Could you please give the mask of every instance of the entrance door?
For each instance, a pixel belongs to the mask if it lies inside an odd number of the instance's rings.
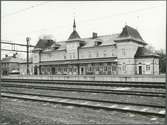
[[[142,73],[142,66],[139,66],[139,75],[143,74]]]
[[[85,74],[84,73],[84,69],[85,68],[81,67],[81,75]]]
[[[34,69],[34,75],[37,75],[37,66],[35,66]]]
[[[52,74],[53,76],[55,73],[55,68],[53,67],[51,68]]]

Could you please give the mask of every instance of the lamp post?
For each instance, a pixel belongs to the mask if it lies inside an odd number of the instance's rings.
[[[27,45],[27,75],[29,75],[29,45],[30,37],[26,37]]]

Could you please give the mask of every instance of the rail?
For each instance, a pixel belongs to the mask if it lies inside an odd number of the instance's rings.
[[[85,81],[107,81],[124,82],[155,82],[153,83],[158,82],[166,82],[166,76],[164,75],[11,75],[9,76],[2,76],[2,79],[29,79],[52,80],[68,80]]]

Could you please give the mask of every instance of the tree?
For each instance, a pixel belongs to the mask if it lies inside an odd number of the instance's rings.
[[[147,45],[149,46],[145,47],[153,53],[159,55],[159,72],[162,73],[166,73],[166,67],[167,69],[166,64],[166,54],[164,50],[163,49],[157,50],[152,46],[151,45]]]
[[[166,73],[166,52],[165,54],[164,50],[160,49],[162,50],[156,50],[156,54],[158,54],[160,58],[159,59],[159,69],[160,73]]]

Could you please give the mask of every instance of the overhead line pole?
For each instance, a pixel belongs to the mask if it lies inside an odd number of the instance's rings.
[[[14,45],[14,48],[12,50],[8,49],[1,49],[1,45],[0,48],[0,52],[3,51],[14,51],[27,53],[27,75],[29,75],[29,53],[33,52],[28,50],[30,49],[28,48],[32,47],[36,47],[32,45],[30,45],[29,40],[30,42],[30,37],[26,37],[26,40],[27,44],[12,43],[11,42],[7,41],[4,40],[0,42],[0,45],[5,44]],[[21,50],[17,50],[15,49],[15,45],[20,46],[25,46],[27,49],[27,51]],[[0,74],[1,72],[1,64],[0,66]],[[1,52],[0,54],[0,59],[1,57]]]
[[[26,37],[27,45],[27,75],[29,75],[29,45],[30,37]]]
[[[1,111],[1,75],[2,70],[1,67],[2,69],[1,65],[1,61],[2,63],[1,58],[1,42],[0,44],[0,113]],[[1,3],[0,1],[0,5],[1,7]],[[1,28],[0,31],[1,33]]]

